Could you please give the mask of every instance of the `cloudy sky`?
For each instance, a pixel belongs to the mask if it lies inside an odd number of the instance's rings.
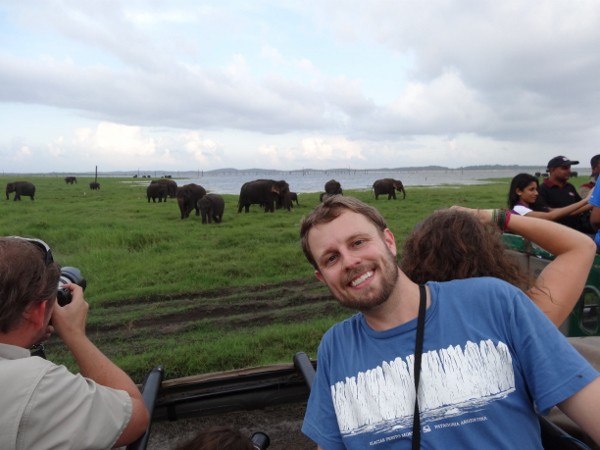
[[[483,164],[544,165],[552,156],[564,154],[588,167],[590,156],[600,152],[600,4],[597,0],[409,1],[297,0],[209,1],[182,0],[0,0],[0,171],[5,172],[93,171],[130,170],[207,170],[224,167],[289,169],[310,168],[372,168],[435,165],[454,167]]]

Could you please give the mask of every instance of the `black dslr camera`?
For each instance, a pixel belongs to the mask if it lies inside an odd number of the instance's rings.
[[[86,286],[86,281],[81,274],[81,272],[78,268],[66,266],[61,268],[60,276],[58,284],[57,301],[60,306],[64,306],[70,303],[72,299],[72,294],[70,290],[63,286],[68,283],[73,283],[79,285],[85,290]]]

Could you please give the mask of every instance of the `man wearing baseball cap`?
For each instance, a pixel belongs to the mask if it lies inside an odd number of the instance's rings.
[[[581,200],[576,188],[568,181],[571,175],[571,166],[579,164],[579,161],[574,161],[564,156],[556,156],[549,161],[547,165],[547,171],[549,175],[540,186],[539,191],[539,200],[542,205],[551,208],[557,208],[568,206]],[[557,221],[560,223],[588,234],[594,234],[594,231],[589,221],[591,206],[587,205],[569,215]]]

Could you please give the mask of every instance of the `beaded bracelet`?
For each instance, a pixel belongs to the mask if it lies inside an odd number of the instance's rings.
[[[503,231],[504,231],[505,213],[506,212],[502,209],[499,209],[498,212],[498,218],[496,223],[500,230]]]
[[[508,226],[512,215],[512,213],[509,209],[505,210],[505,220],[503,226],[503,231],[507,231],[508,230]]]
[[[494,209],[492,213],[492,223],[495,223],[498,227],[503,232],[508,230],[508,226],[512,214],[510,210],[498,209]]]

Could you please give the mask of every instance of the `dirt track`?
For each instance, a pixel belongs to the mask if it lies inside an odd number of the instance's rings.
[[[185,328],[186,324],[193,323],[201,319],[214,322],[229,329],[239,328],[259,321],[264,324],[275,322],[297,322],[309,315],[316,316],[322,313],[333,313],[341,308],[332,298],[328,290],[315,279],[301,279],[274,284],[218,289],[167,296],[153,296],[124,301],[103,302],[102,307],[113,318],[112,322],[88,326],[88,331],[99,334],[101,339],[110,339],[110,331],[143,333],[146,329],[151,329],[153,333],[166,334],[175,333]],[[119,320],[119,316],[141,309],[153,312],[134,320]],[[165,310],[178,305],[182,311],[174,312]]]
[[[276,284],[214,290],[171,296],[156,296],[129,300],[125,303],[120,301],[106,302],[101,305],[113,322],[88,326],[88,331],[103,348],[109,349],[117,347],[119,340],[127,339],[131,346],[149,330],[156,335],[168,335],[180,333],[201,319],[213,322],[225,329],[243,328],[258,323],[295,323],[309,316],[334,314],[341,309],[323,285],[314,279],[288,281]],[[217,425],[229,425],[250,436],[257,431],[265,432],[271,439],[270,450],[315,449],[315,444],[303,435],[300,430],[306,404],[297,403],[276,406],[250,411],[240,411],[205,417],[156,422],[153,426],[148,450],[168,450],[192,437],[200,430]],[[119,320],[120,316],[140,309],[152,311],[151,316],[142,314],[138,320]],[[181,311],[173,312],[173,305],[181,306]]]

